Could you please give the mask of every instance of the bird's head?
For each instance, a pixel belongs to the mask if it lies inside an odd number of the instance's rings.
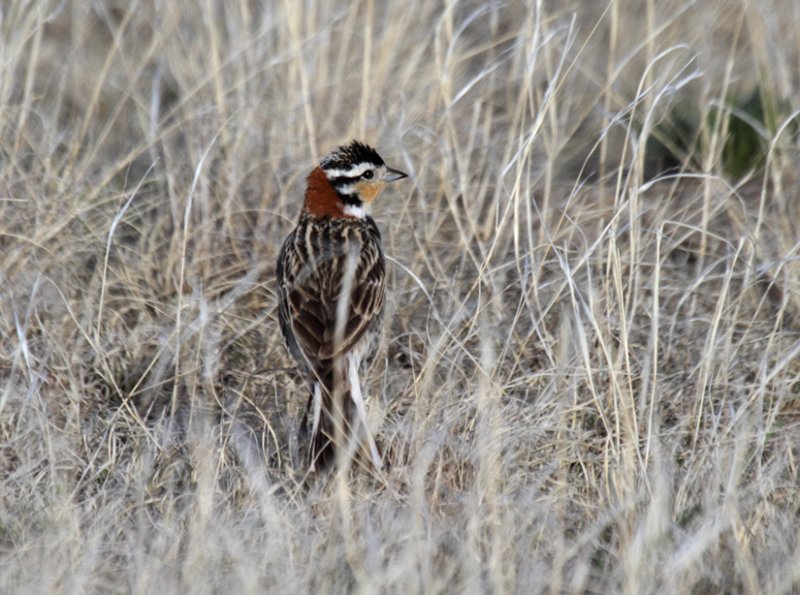
[[[306,208],[313,214],[362,218],[369,214],[371,205],[388,183],[407,177],[405,173],[387,166],[377,152],[366,144],[353,140],[349,144],[341,146],[325,157],[309,176],[306,194]]]

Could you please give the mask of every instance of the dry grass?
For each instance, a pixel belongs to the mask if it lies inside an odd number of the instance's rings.
[[[734,182],[719,166],[726,126],[705,120],[703,161],[656,180],[649,177],[644,141],[674,105],[685,100],[704,109],[759,85],[792,106],[800,105],[800,8],[792,1],[542,2],[362,3],[71,2],[13,0],[0,8],[0,584],[2,592],[617,592],[623,593],[787,592],[800,588],[800,301],[798,151],[790,111],[774,134],[765,171]],[[305,395],[278,337],[273,280],[275,253],[298,212],[304,179],[314,160],[351,136],[365,139],[413,177],[384,197],[376,213],[391,263],[385,342],[367,381],[373,423],[391,466],[384,478],[364,471],[304,481],[296,430]]]

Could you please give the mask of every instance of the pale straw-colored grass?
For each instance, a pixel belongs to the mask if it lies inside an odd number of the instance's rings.
[[[800,506],[797,461],[800,438],[800,289],[796,106],[800,104],[800,9],[790,0],[712,2],[341,2],[11,2],[0,11],[0,592],[586,592],[619,593],[791,592],[800,585]],[[380,476],[362,468],[329,477],[306,477],[297,429],[307,394],[278,336],[273,276],[276,251],[299,211],[305,175],[320,156],[353,136],[375,145],[390,164],[412,174],[382,197],[375,211],[389,259],[389,293],[384,340],[365,382],[371,422],[389,468]],[[790,106],[765,140],[771,146],[763,174],[732,180],[721,166],[727,121],[704,114],[757,86]],[[646,140],[679,103],[700,111],[703,155],[656,179],[644,151]]]

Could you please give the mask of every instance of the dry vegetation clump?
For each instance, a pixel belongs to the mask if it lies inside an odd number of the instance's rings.
[[[378,3],[96,3],[14,0],[0,9],[0,590],[4,592],[461,592],[782,593],[800,589],[800,306],[798,137],[800,10],[793,2],[525,2]],[[385,340],[368,376],[371,415],[389,467],[382,476],[360,468],[327,477],[306,477],[298,428],[306,393],[279,340],[273,280],[276,251],[298,212],[306,173],[323,152],[353,136],[369,141],[412,178],[383,199],[376,212],[390,264]],[[671,121],[687,110],[696,115],[680,139],[670,139]],[[757,148],[739,159],[742,143],[733,120],[757,137]],[[735,102],[758,95],[762,121]]]

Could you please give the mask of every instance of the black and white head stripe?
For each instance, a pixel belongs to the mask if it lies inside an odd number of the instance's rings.
[[[337,178],[348,178],[352,181],[364,174],[367,170],[385,165],[384,161],[374,149],[363,143],[354,140],[348,144],[339,147],[333,152],[322,160],[321,166],[329,180],[333,180]]]

